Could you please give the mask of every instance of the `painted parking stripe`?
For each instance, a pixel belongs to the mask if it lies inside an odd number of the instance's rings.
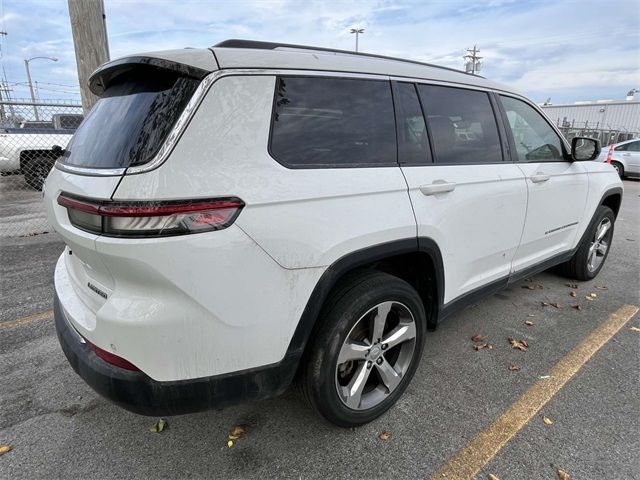
[[[587,361],[621,329],[640,309],[633,305],[624,305],[614,313],[564,357],[548,372],[549,379],[539,380],[524,393],[507,411],[450,458],[430,479],[466,480],[471,479],[527,424],[580,369]]]
[[[49,310],[42,312],[13,320],[2,322],[0,324],[0,329],[9,328],[30,323],[41,320],[49,319],[53,317],[53,310]]]

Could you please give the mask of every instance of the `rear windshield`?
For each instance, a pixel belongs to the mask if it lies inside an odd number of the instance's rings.
[[[94,168],[122,168],[146,163],[153,158],[199,84],[199,80],[156,73],[152,76],[128,76],[109,85],[78,129],[67,147],[62,159],[63,163],[74,166]]]

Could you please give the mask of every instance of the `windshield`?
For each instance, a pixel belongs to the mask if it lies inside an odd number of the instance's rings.
[[[61,161],[65,164],[81,167],[96,168],[123,168],[146,163],[153,158],[199,84],[199,80],[171,75],[156,74],[151,79],[149,75],[135,77],[130,75],[120,80],[115,80],[105,91],[76,132],[66,149]]]

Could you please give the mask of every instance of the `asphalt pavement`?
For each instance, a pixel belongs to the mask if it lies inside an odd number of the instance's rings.
[[[71,369],[58,345],[51,318],[45,312],[51,308],[53,264],[63,246],[56,234],[1,239],[0,361],[0,445],[11,445],[12,450],[0,456],[0,478],[293,478],[429,478],[480,433],[485,431],[534,385],[545,380],[550,371],[624,305],[640,305],[640,182],[625,181],[625,194],[609,258],[599,277],[591,282],[577,282],[577,290],[566,285],[571,282],[552,272],[545,272],[482,301],[447,320],[427,337],[425,353],[413,382],[394,409],[372,423],[356,429],[339,429],[316,417],[296,392],[290,391],[277,398],[235,406],[228,409],[167,418],[168,427],[159,434],[148,431],[157,419],[126,412],[95,394]],[[640,317],[636,314],[580,368],[574,376],[486,463],[480,464],[475,478],[486,479],[490,473],[501,479],[556,479],[560,468],[574,479],[640,479],[640,331]],[[230,448],[227,444],[229,433],[240,424],[246,431]],[[483,335],[492,348],[474,349],[471,336]],[[512,348],[507,338],[526,340],[527,351]]]

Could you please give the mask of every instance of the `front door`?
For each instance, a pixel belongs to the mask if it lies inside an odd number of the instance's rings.
[[[542,114],[531,105],[515,97],[499,95],[506,119],[507,128],[511,130],[513,156],[526,178],[528,197],[526,220],[521,242],[513,262],[513,272],[544,262],[557,255],[571,250],[576,242],[585,207],[588,188],[588,179],[585,167],[579,162],[569,161],[563,141]]]

